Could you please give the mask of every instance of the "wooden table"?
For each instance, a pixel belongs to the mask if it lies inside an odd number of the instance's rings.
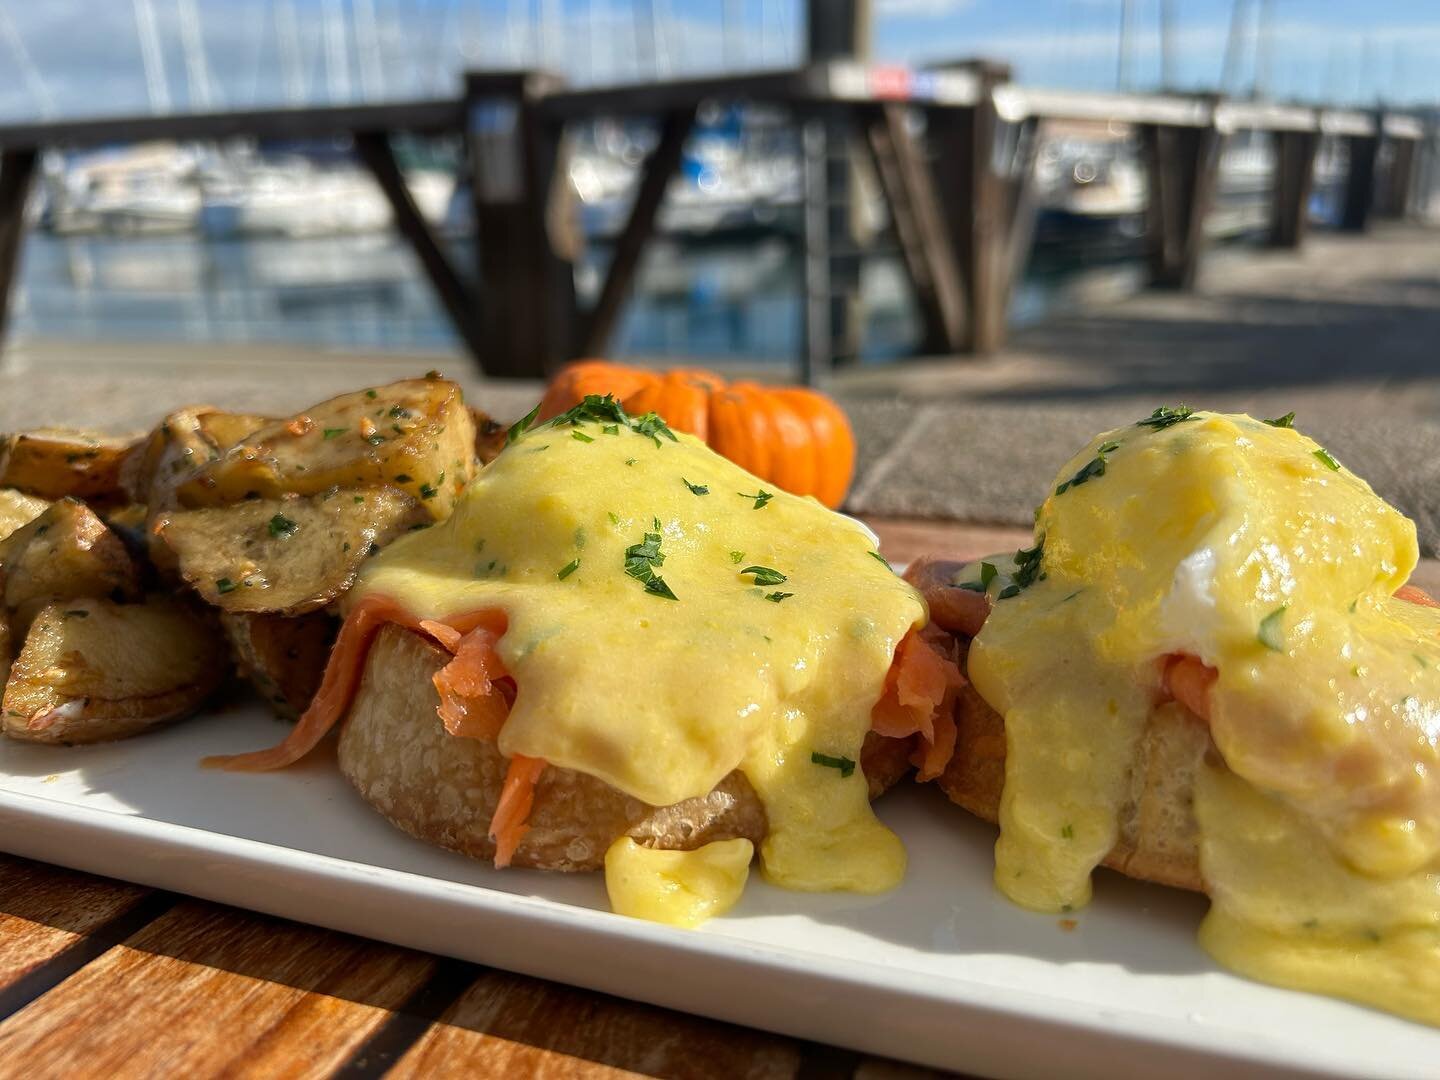
[[[0,1077],[174,1076],[337,1077],[527,1076],[596,1078],[632,1074],[672,1077],[867,1077],[928,1077],[925,1070],[426,954],[160,891],[0,855]],[[987,530],[917,522],[873,522],[893,560],[907,560],[924,551],[974,554],[1007,546],[1014,530]]]

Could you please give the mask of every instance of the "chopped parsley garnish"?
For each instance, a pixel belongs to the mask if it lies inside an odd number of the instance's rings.
[[[407,474],[401,473],[403,474],[397,474],[394,478],[394,482],[403,484],[411,482],[412,478]]]
[[[1070,840],[1074,838],[1074,829],[1072,824],[1068,823],[1061,828],[1061,835],[1063,839]]]
[[[1320,448],[1312,452],[1314,456],[1332,471],[1337,471],[1341,468],[1339,462],[1324,448]]]
[[[879,562],[888,569],[893,571],[893,569],[885,558],[877,551],[870,551],[866,553]]]
[[[237,587],[235,583],[226,576],[216,580],[215,584],[217,591],[221,594],[225,594],[231,592]]]
[[[1094,477],[1103,476],[1106,470],[1106,455],[1119,449],[1120,443],[1112,441],[1107,441],[1098,448],[1097,455],[1077,472],[1071,479],[1060,484],[1055,490],[1055,496],[1061,495],[1070,488],[1082,485]]]
[[[618,425],[614,424],[607,424],[602,427],[602,432],[607,435],[618,435],[619,431]]]
[[[612,395],[586,395],[580,403],[550,421],[550,425],[556,427],[578,424],[585,421],[597,421],[610,422],[620,425],[631,426],[632,422],[617,398]]]
[[[1045,576],[1041,568],[1045,538],[1043,532],[1037,539],[1033,547],[1017,551],[1014,557],[1016,568],[1013,578],[1017,591],[1028,587],[1038,580],[1043,580]]]
[[[992,563],[986,562],[982,562],[980,568],[980,577],[979,582],[981,587],[981,591],[985,591],[993,581],[998,573],[997,569]]]
[[[1160,407],[1155,409],[1149,417],[1136,422],[1136,426],[1146,426],[1158,431],[1194,418],[1194,411],[1186,406],[1181,405],[1177,407]]]
[[[348,431],[348,428],[341,427],[339,428],[324,428],[322,434],[323,440],[328,441],[337,437]]]
[[[659,549],[663,539],[659,531],[645,534],[643,543],[627,547],[624,566],[626,574],[644,583],[646,592],[672,600],[678,599],[663,579],[655,573],[655,569],[664,564],[665,556]]]
[[[364,497],[356,494],[353,498],[353,502],[357,504],[364,504]]]
[[[625,460],[625,465],[632,466],[636,463],[638,459],[634,458],[629,458]]]
[[[612,511],[607,513],[607,517],[612,525],[618,525],[620,521],[619,516]]]
[[[369,436],[366,441],[372,445],[379,445],[387,441],[385,436],[382,435],[377,432]]]
[[[632,429],[638,434],[648,436],[652,439],[657,447],[661,446],[659,436],[664,436],[674,443],[679,441],[673,432],[658,414],[651,412],[640,418],[631,422]]]
[[[1282,605],[1262,619],[1257,635],[1257,639],[1261,645],[1272,651],[1284,652],[1284,633],[1281,622],[1289,605]]]
[[[391,407],[387,415],[392,419],[407,419],[411,417],[411,412],[398,404]]]
[[[682,477],[682,481],[692,494],[699,496],[709,495],[709,488],[705,485],[694,484]]]
[[[840,771],[842,778],[848,778],[854,773],[856,766],[855,761],[843,756],[834,756],[815,751],[811,756],[812,763],[826,767],[836,769]]]
[[[538,403],[533,409],[508,429],[506,440],[507,446],[513,443],[529,429],[537,417],[540,410],[540,404]]]
[[[764,599],[775,603],[779,603],[785,599],[795,595],[792,593],[777,591],[765,594]]]
[[[572,431],[572,439],[586,443],[593,443],[594,438],[578,430]]]
[[[729,553],[732,563],[738,564],[744,560],[744,551],[733,550]]]
[[[741,497],[755,500],[753,509],[758,510],[763,508],[774,496],[762,488],[755,494],[737,493]]]
[[[284,537],[292,534],[299,528],[298,523],[277,512],[268,522],[268,530],[271,537]]]
[[[419,492],[423,500],[429,500],[438,494],[438,488],[426,482],[422,482],[419,487]],[[443,479],[443,475],[440,479]]]
[[[376,389],[367,389],[365,393],[368,399],[374,399],[378,396]]]
[[[1293,423],[1296,413],[1292,411],[1283,416],[1275,419],[1267,419],[1262,422],[1272,427],[1287,429],[1293,429]]]
[[[578,569],[580,565],[580,559],[576,558],[567,564],[557,572],[557,578],[563,581]]]
[[[756,565],[746,567],[738,573],[743,574],[754,574],[754,584],[758,586],[765,586],[782,584],[787,581],[787,576],[772,568]]]

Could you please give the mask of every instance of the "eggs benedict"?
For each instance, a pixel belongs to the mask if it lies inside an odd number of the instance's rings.
[[[1040,912],[1069,912],[1089,901],[1091,873],[1102,861],[1133,875],[1205,891],[1213,901],[1199,938],[1219,963],[1259,980],[1353,999],[1436,1025],[1440,1017],[1440,609],[1404,585],[1418,558],[1414,526],[1318,444],[1292,428],[1293,415],[1269,421],[1181,409],[1167,409],[1097,437],[1061,469],[1037,515],[1035,543],[1015,556],[959,566],[930,563],[911,568],[935,615],[961,644],[972,685],[957,698],[958,746],[939,781],[955,801],[999,823],[995,883],[1011,900]]]
[[[880,892],[900,882],[905,849],[871,812],[868,798],[946,742],[958,669],[917,636],[927,617],[923,600],[878,557],[868,530],[809,499],[767,490],[756,478],[653,415],[630,417],[613,398],[593,396],[545,425],[516,424],[506,449],[471,482],[447,520],[398,540],[374,557],[344,601],[346,618],[316,701],[281,747],[219,762],[231,768],[268,770],[297,761],[340,723],[339,764],[364,797],[395,824],[431,842],[505,865],[604,871],[613,907],[622,912],[688,926],[723,910],[739,896],[754,852],[768,880],[791,889]]]

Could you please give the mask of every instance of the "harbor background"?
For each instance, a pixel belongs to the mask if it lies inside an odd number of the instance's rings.
[[[343,139],[320,142],[168,142],[45,154],[13,304],[11,335],[17,341],[285,344],[335,350],[453,354],[458,338],[408,247],[393,231],[388,204]],[[134,0],[77,18],[74,4],[0,15],[0,34],[21,77],[0,91],[0,115],[24,120],[107,113],[374,101],[451,92],[462,69],[550,68],[578,87],[785,68],[803,59],[805,5],[798,0],[732,0],[708,5],[657,0],[415,3],[265,0],[225,6],[198,0]],[[1018,79],[1077,90],[1221,91],[1258,100],[1320,100],[1363,108],[1425,105],[1440,94],[1436,28],[1401,5],[1379,4],[1362,23],[1347,6],[1156,0],[1036,3],[1008,18],[993,4],[941,0],[875,0],[864,47],[878,59],[920,65],[962,53],[995,56],[1012,64]],[[616,357],[739,365],[783,378],[804,342],[802,160],[796,133],[772,107],[702,109],[609,352]],[[1123,124],[1050,123],[1035,159],[1040,215],[1008,319],[1018,328],[1137,292],[1144,284],[1146,179],[1134,130]],[[567,179],[576,192],[583,245],[574,276],[582,303],[595,298],[656,126],[639,120],[577,124]],[[921,325],[873,173],[857,162],[855,227],[866,248],[859,267],[860,361],[874,365],[912,357],[920,346]],[[1267,135],[1241,132],[1227,140],[1206,228],[1217,246],[1252,250],[1264,242],[1275,153]],[[412,140],[397,147],[415,201],[462,263],[469,255],[472,228],[459,140]],[[1322,138],[1308,216],[1322,231],[1338,222],[1346,162],[1343,139]],[[1419,178],[1413,209],[1424,220],[1437,208],[1433,168]],[[106,34],[120,47],[96,49]]]

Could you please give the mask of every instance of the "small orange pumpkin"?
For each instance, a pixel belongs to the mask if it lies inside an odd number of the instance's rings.
[[[540,406],[539,420],[563,413],[589,395],[614,394],[630,414],[658,413],[672,428],[698,436],[717,452],[758,476],[793,494],[814,496],[824,505],[838,509],[853,477],[855,440],[845,413],[828,397],[810,389],[769,387],[746,381],[729,383],[707,370],[678,368],[660,373],[599,360],[586,360],[567,366],[550,382]]]

